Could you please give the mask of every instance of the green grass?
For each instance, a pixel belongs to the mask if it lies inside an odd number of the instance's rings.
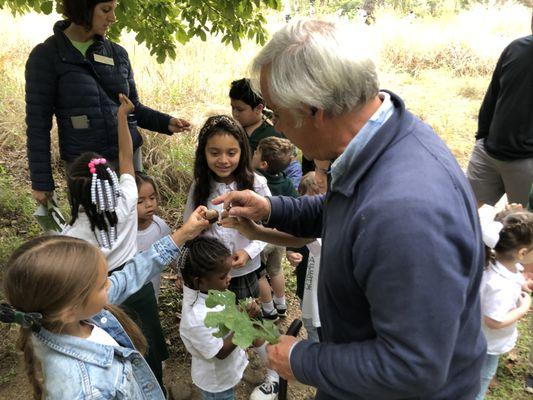
[[[39,234],[39,228],[32,215],[36,206],[26,191],[27,187],[17,185],[13,179],[8,173],[5,167],[0,166],[0,278],[8,257],[16,247],[23,243],[26,238]]]
[[[504,399],[515,400],[524,400],[531,399],[532,395],[524,391],[524,378],[527,373],[533,373],[528,367],[528,360],[530,347],[533,342],[533,336],[530,328],[531,324],[532,315],[530,314],[519,322],[519,337],[516,347],[508,354],[501,357],[497,373],[496,380],[490,389],[486,399],[491,400],[500,400]]]

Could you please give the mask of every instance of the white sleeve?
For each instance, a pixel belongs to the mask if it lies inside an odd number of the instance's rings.
[[[171,230],[166,221],[159,217],[158,216],[158,221],[160,225],[160,228],[161,232],[160,237],[163,237],[168,235],[171,234]]]
[[[120,177],[120,183],[121,195],[118,200],[118,206],[116,210],[117,215],[119,222],[123,221],[127,218],[134,214],[137,219],[137,210],[138,192],[134,176],[127,174],[122,174]]]
[[[193,347],[206,359],[211,359],[215,357],[222,348],[224,343],[223,338],[217,338],[213,336],[213,332],[216,332],[216,329],[210,328],[203,326],[197,326],[188,328],[187,337]]]
[[[182,326],[180,326],[180,336],[188,341],[192,347],[206,359],[212,359],[222,349],[224,342],[222,338],[217,338],[212,334],[217,332],[217,328],[210,328],[206,327],[203,321],[207,313],[200,313],[201,315],[196,314],[194,309],[188,309],[189,314],[186,316],[182,316]]]
[[[270,190],[268,186],[266,178],[257,174],[258,173],[254,173],[254,191],[258,194],[262,196],[270,196],[272,195]]]
[[[508,312],[517,307],[513,303],[514,301],[509,292],[488,282],[482,289],[481,298],[481,305],[482,315],[490,318],[496,321],[503,321],[508,313]]]

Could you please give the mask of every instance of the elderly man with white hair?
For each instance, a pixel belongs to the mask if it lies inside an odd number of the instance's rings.
[[[259,78],[261,94],[277,117],[276,129],[283,132],[309,159],[332,160],[329,191],[325,196],[305,196],[298,199],[283,197],[264,198],[250,191],[232,192],[215,200],[224,203],[230,215],[264,221],[268,226],[302,237],[323,237],[318,294],[323,340],[319,344],[282,335],[279,343],[268,349],[270,364],[280,375],[318,388],[317,399],[473,399],[477,393],[486,344],[480,329],[479,287],[484,256],[475,200],[463,173],[448,149],[431,128],[407,111],[401,99],[393,93],[379,90],[374,64],[356,47],[363,41],[334,23],[312,20],[292,21],[275,35],[254,60],[252,70]]]

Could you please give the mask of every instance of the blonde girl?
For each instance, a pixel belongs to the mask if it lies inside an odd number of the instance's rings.
[[[194,211],[188,221],[171,235],[162,238],[147,251],[137,255],[120,270],[108,277],[108,267],[105,257],[98,248],[81,239],[70,237],[52,236],[36,238],[22,245],[10,258],[4,278],[4,292],[8,303],[1,304],[0,321],[21,324],[18,346],[24,353],[26,371],[34,392],[34,398],[51,400],[100,398],[153,399],[161,400],[165,398],[155,377],[142,355],[146,345],[139,330],[128,317],[110,304],[118,304],[140,288],[180,254],[179,246],[198,235],[209,223],[202,217],[206,207],[201,207]]]

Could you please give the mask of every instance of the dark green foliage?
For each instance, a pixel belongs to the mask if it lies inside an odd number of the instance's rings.
[[[230,44],[237,50],[241,45],[241,38],[255,39],[257,43],[264,44],[267,38],[264,26],[266,22],[263,12],[265,8],[279,9],[281,5],[281,0],[120,0],[116,10],[117,22],[113,25],[108,35],[110,39],[117,39],[123,29],[137,33],[136,37],[137,43],[144,43],[161,64],[167,57],[174,59],[176,55],[175,47],[178,42],[185,43],[193,37],[197,36],[206,41],[207,34],[218,35],[224,44]],[[8,7],[14,14],[22,14],[31,10],[42,13],[49,14],[55,9],[60,12],[60,1],[40,0],[0,0],[0,9]]]

